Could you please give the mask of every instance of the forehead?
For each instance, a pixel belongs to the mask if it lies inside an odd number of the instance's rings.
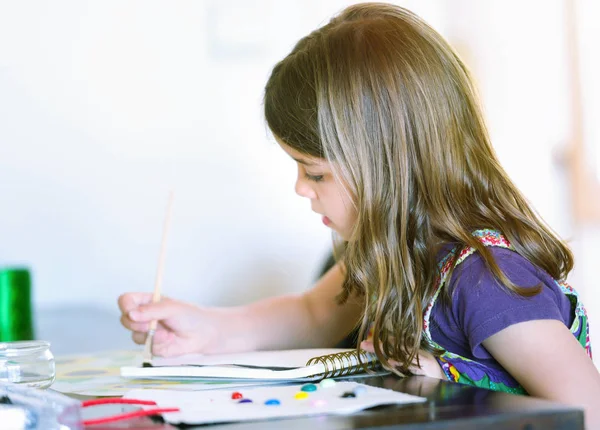
[[[293,159],[299,163],[308,167],[314,166],[317,167],[328,167],[329,163],[325,159],[308,155],[301,152],[289,146],[282,141],[278,138],[275,138],[277,142],[284,151]]]

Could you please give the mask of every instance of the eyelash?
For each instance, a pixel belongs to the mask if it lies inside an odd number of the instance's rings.
[[[307,173],[305,173],[305,178],[308,180],[315,182],[319,182],[323,181],[323,175],[311,175]]]

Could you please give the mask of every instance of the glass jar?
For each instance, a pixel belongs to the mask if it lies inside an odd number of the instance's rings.
[[[0,381],[15,383],[37,388],[47,388],[54,382],[55,376],[55,362],[54,357],[50,350],[50,342],[36,340],[34,341],[26,341],[8,342],[0,343]]]

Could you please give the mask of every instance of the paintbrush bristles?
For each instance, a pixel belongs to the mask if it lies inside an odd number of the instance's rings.
[[[148,333],[147,336],[144,348],[143,354],[142,367],[146,367],[151,366],[152,358],[152,352],[153,338],[155,333],[155,329],[151,328]]]

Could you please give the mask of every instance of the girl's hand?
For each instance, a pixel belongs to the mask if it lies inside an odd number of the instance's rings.
[[[132,331],[132,338],[136,344],[144,344],[152,320],[158,320],[157,328],[153,340],[153,354],[160,356],[173,356],[191,353],[218,353],[225,349],[224,343],[219,341],[218,335],[221,330],[226,328],[227,321],[223,311],[219,309],[202,308],[191,304],[163,297],[159,303],[152,303],[152,293],[127,293],[119,296],[118,303],[121,313],[121,322],[123,326]]]
[[[414,375],[420,375],[440,379],[446,379],[445,375],[441,367],[435,357],[429,351],[420,350],[418,355],[419,355],[420,368],[415,362],[409,369]],[[375,353],[372,341],[366,340],[360,343],[360,348],[371,353]],[[388,360],[392,366],[399,364],[393,360]]]

